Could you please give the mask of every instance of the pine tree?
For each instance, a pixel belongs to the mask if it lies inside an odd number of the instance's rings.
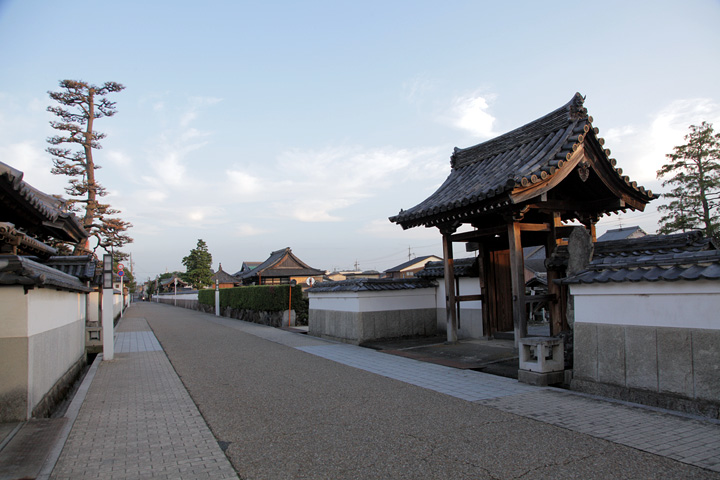
[[[183,276],[183,279],[198,289],[210,285],[213,273],[211,269],[212,261],[212,256],[209,252],[206,244],[202,239],[198,239],[196,248],[190,251],[189,255],[183,258],[182,263],[186,268],[186,272]]]
[[[50,122],[51,126],[60,133],[47,139],[52,146],[46,149],[53,157],[52,173],[58,175],[68,175],[70,186],[65,189],[70,198],[67,203],[70,211],[81,211],[77,204],[84,204],[83,225],[90,234],[98,239],[98,244],[95,248],[102,247],[107,251],[111,251],[133,241],[125,232],[132,226],[129,222],[111,216],[121,213],[106,204],[100,203],[98,199],[107,194],[105,188],[96,180],[95,171],[100,168],[93,160],[93,149],[101,149],[99,141],[107,136],[93,129],[95,119],[112,116],[116,113],[115,104],[104,97],[108,94],[122,91],[126,87],[114,82],[107,82],[100,87],[80,81],[64,80],[58,83],[62,90],[58,92],[48,92],[51,99],[60,105],[46,108],[60,119]],[[90,253],[89,240],[75,246],[73,253],[78,255]],[[65,146],[69,145],[81,148],[76,150]]]
[[[657,171],[657,178],[670,177],[662,183],[663,187],[673,187],[670,192],[662,195],[671,201],[666,205],[662,205],[657,208],[663,215],[660,220],[659,233],[670,233],[695,229],[702,229],[708,237],[718,237],[720,233],[720,224],[718,217],[720,206],[720,133],[715,133],[711,124],[704,122],[699,126],[691,125],[689,134],[685,136],[686,144],[674,147],[674,152],[666,156],[671,161]]]

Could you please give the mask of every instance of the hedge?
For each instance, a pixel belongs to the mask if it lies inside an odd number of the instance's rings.
[[[220,304],[221,310],[228,307],[240,310],[269,311],[280,311],[287,310],[289,305],[289,285],[271,285],[267,286],[248,286],[220,289]],[[303,295],[301,286],[297,285],[292,288],[292,308],[296,313],[296,317],[299,322],[304,322],[308,319],[309,301]],[[199,303],[215,307],[215,291],[211,289],[205,289],[198,292]]]

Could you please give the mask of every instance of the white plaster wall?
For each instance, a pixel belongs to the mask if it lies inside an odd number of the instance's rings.
[[[9,359],[0,354],[0,358],[15,386],[23,385],[27,416],[53,386],[84,353],[84,342],[86,311],[86,301],[85,294],[42,288],[32,288],[26,294],[21,286],[0,287],[0,338],[13,343],[16,349],[13,355],[23,357]],[[5,390],[8,385],[0,385],[0,394],[6,394]]]
[[[619,283],[603,284],[571,285],[570,292],[574,297],[575,307],[575,322],[615,325],[694,328],[720,330],[720,282],[705,280],[696,281]]]
[[[424,289],[403,290],[370,292],[328,292],[318,293],[308,292],[310,310],[325,310],[360,313],[399,310],[414,310],[430,308],[435,308],[436,302],[436,288],[422,288]]]
[[[28,324],[27,320],[28,312],[28,306],[23,287],[21,286],[7,286],[5,287],[0,287],[0,338],[27,337],[28,333]]]
[[[28,306],[28,336],[36,335],[51,330],[79,321],[85,322],[86,316],[85,294],[42,288],[34,288],[27,293],[26,298]]]

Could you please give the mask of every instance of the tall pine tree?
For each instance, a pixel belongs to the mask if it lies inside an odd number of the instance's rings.
[[[46,109],[60,119],[50,122],[51,126],[60,133],[46,139],[53,146],[46,148],[53,158],[52,174],[70,176],[70,186],[66,188],[66,193],[71,197],[67,204],[72,211],[82,211],[76,204],[84,204],[82,223],[86,230],[99,241],[95,248],[102,247],[107,251],[118,249],[133,240],[124,232],[133,225],[114,216],[120,212],[105,204],[99,202],[99,198],[107,194],[106,189],[96,180],[95,171],[101,167],[93,160],[93,150],[102,148],[99,141],[107,136],[93,129],[95,119],[112,116],[116,113],[115,104],[104,97],[109,94],[122,91],[125,87],[115,82],[107,82],[99,87],[82,81],[70,80],[59,81],[61,91],[48,93],[51,99],[57,102],[59,106],[51,106]],[[90,253],[89,240],[74,246],[74,254],[79,255]],[[75,151],[72,147],[80,148]]]
[[[712,124],[703,121],[700,126],[691,125],[689,134],[685,136],[686,144],[674,147],[674,152],[666,156],[670,161],[657,171],[657,178],[668,178],[662,183],[663,187],[673,187],[670,192],[663,194],[663,197],[670,200],[668,204],[659,206],[658,209],[663,215],[660,220],[659,233],[670,233],[702,228],[708,237],[720,237],[720,222],[717,217],[720,212],[720,133],[715,134]]]

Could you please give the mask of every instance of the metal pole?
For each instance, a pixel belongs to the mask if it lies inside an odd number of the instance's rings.
[[[125,303],[124,290],[124,275],[120,276],[120,286],[121,300],[120,317],[122,318],[123,316]]]
[[[177,282],[177,278],[175,278],[174,281],[174,298],[173,296],[174,302],[174,306],[177,306],[176,301]]]
[[[292,326],[291,325],[292,311],[291,307],[292,303],[292,289],[293,285],[291,283],[289,286],[289,301],[288,320],[288,327]]]
[[[215,312],[216,316],[220,316],[220,300],[219,285],[219,281],[220,280],[216,279],[215,284]]]

